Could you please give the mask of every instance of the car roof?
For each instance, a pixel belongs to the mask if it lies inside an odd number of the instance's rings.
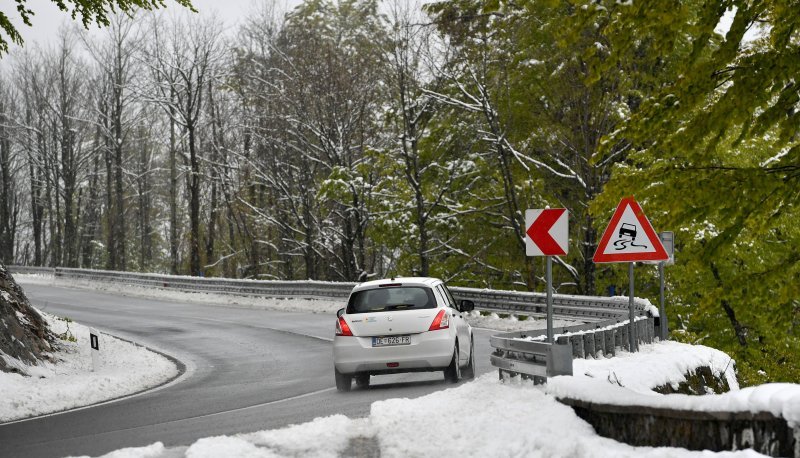
[[[383,285],[395,285],[410,286],[433,287],[442,282],[440,279],[431,277],[393,277],[395,278],[375,280],[361,283],[353,287],[353,292],[364,290],[377,288]]]

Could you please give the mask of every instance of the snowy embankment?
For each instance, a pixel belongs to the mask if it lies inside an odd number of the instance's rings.
[[[229,306],[281,311],[334,314],[338,310],[346,306],[346,300],[324,300],[299,298],[283,299],[244,295],[240,296],[236,295],[201,292],[187,292],[118,283],[55,278],[49,275],[27,274],[13,274],[15,280],[21,284],[38,284],[72,288],[88,289],[123,295],[186,303],[194,303],[219,306]],[[501,331],[516,331],[546,328],[546,320],[531,317],[521,320],[512,314],[504,319],[494,312],[483,316],[478,310],[466,314],[467,319],[473,327]],[[581,321],[554,319],[554,327],[567,326],[583,323]]]
[[[678,448],[634,447],[597,435],[591,426],[576,415],[571,408],[558,402],[554,395],[582,393],[594,399],[605,399],[606,394],[625,390],[628,394],[669,404],[674,399],[680,404],[685,397],[700,400],[695,406],[711,409],[733,405],[725,399],[747,399],[747,408],[761,410],[779,400],[766,401],[737,388],[731,359],[722,352],[706,347],[667,342],[642,346],[642,352],[635,354],[620,352],[619,356],[607,359],[575,361],[575,376],[553,378],[548,386],[537,386],[517,380],[500,382],[495,372],[486,374],[473,381],[415,399],[391,399],[373,403],[368,417],[352,419],[341,415],[319,418],[307,423],[276,430],[200,439],[189,446],[169,449],[158,442],[147,447],[119,450],[106,456],[116,458],[185,456],[195,458],[226,456],[247,457],[320,457],[357,456],[417,457],[464,456],[468,457],[511,456],[593,457],[598,456],[633,457],[645,456],[660,457],[746,457],[763,456],[750,450],[735,452],[693,452]],[[650,390],[658,385],[683,383],[686,373],[703,366],[711,367],[713,373],[727,378],[733,390],[730,394],[701,396],[661,395]],[[757,389],[767,393],[770,389],[768,385]]]
[[[733,360],[723,352],[709,347],[688,345],[669,341],[658,344],[643,345],[638,353],[621,352],[614,358],[595,360],[574,360],[574,377],[556,377],[549,380],[546,390],[549,395],[594,403],[625,406],[629,405],[678,410],[708,412],[768,412],[785,419],[792,427],[800,425],[800,384],[775,383],[739,389],[735,376]],[[717,395],[696,396],[680,394],[661,395],[651,390],[655,386],[676,385],[686,380],[683,374],[702,366],[708,366],[714,375],[725,377],[732,391]]]
[[[175,364],[166,357],[142,347],[101,333],[99,337],[99,366],[97,372],[92,372],[92,362],[89,327],[41,312],[53,333],[61,337],[60,344],[62,350],[49,355],[53,362],[46,362],[36,366],[29,366],[16,360],[2,356],[8,365],[27,375],[0,372],[0,385],[2,393],[0,397],[0,423],[90,405],[136,393],[164,383],[176,377],[179,372]]]

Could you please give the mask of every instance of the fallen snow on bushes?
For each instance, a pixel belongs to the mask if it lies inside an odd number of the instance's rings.
[[[165,357],[140,346],[100,333],[99,338],[100,354],[98,372],[92,372],[92,361],[88,327],[41,312],[53,332],[66,338],[73,337],[76,341],[60,340],[61,350],[49,355],[55,362],[46,362],[36,366],[30,366],[2,355],[9,365],[28,375],[0,372],[0,423],[48,413],[56,412],[97,403],[135,393],[163,383],[178,375],[178,370],[174,363]]]
[[[763,456],[750,450],[734,452],[694,452],[676,448],[633,447],[597,435],[589,424],[577,417],[571,408],[557,402],[550,386],[537,386],[518,380],[499,382],[496,373],[488,373],[473,381],[415,399],[390,399],[373,403],[368,417],[353,419],[340,415],[318,418],[308,423],[255,433],[199,439],[187,447],[165,448],[160,442],[141,448],[119,450],[105,456],[116,458],[166,457],[182,456],[197,458],[225,456],[248,457],[329,457],[348,456],[359,450],[361,456],[380,456],[385,458],[458,456],[473,457],[501,456],[538,457],[588,457],[603,456],[626,457],[750,457]],[[628,384],[627,392],[643,397],[670,400],[676,395],[643,394],[659,384],[679,382],[686,371],[707,365],[721,374],[729,374],[732,365],[725,354],[707,347],[668,343],[642,346],[642,352],[636,355],[622,354],[616,358],[575,361],[576,377],[559,377],[557,386],[568,387],[571,380],[592,396],[603,397],[608,393],[623,390],[618,383]],[[607,378],[612,373],[617,375],[618,381]],[[696,399],[717,398],[721,396],[703,396]],[[641,364],[646,357],[648,365]]]
[[[546,391],[553,396],[611,405],[632,405],[681,410],[712,412],[768,412],[786,419],[791,426],[800,425],[800,385],[775,383],[739,389],[734,370],[734,361],[725,353],[715,349],[699,345],[692,346],[675,342],[665,342],[657,344],[642,345],[638,353],[619,352],[617,357],[597,360],[574,360],[574,377],[556,377],[549,380]],[[651,388],[669,384],[674,386],[686,380],[684,374],[700,366],[708,366],[715,375],[725,377],[732,391],[717,395],[694,396],[679,394],[663,395],[653,392]]]

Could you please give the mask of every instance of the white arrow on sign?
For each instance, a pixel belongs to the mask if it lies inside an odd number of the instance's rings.
[[[555,209],[526,209],[526,256],[561,256],[567,254],[569,241],[568,224],[568,218],[569,212],[563,208]]]

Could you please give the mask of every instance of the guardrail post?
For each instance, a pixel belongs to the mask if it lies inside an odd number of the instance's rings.
[[[550,346],[547,356],[547,376],[550,377],[562,375],[573,375],[573,365],[572,350],[570,345],[554,344]]]
[[[639,338],[639,341],[643,343],[648,343],[648,323],[649,323],[647,319],[640,319],[638,323],[637,333]]]
[[[594,336],[595,353],[594,357],[598,357],[599,353],[603,351],[603,356],[605,356],[604,332],[604,331],[597,331],[591,332]]]
[[[583,341],[582,335],[572,335],[568,337],[570,341],[572,346],[573,356],[575,358],[583,358],[585,357]]]
[[[596,356],[596,351],[594,343],[595,342],[594,338],[593,333],[586,333],[581,336],[583,338],[584,346],[584,357],[587,358],[590,356],[594,359]]]
[[[608,329],[604,331],[604,350],[605,356],[615,356],[615,331],[612,327],[612,329]]]
[[[568,345],[572,349],[572,345],[570,341],[568,336],[561,335],[556,338],[556,343],[562,345]]]
[[[618,327],[617,330],[622,340],[621,348],[627,351],[630,351],[630,344],[629,333],[630,327],[627,323],[625,325]]]

